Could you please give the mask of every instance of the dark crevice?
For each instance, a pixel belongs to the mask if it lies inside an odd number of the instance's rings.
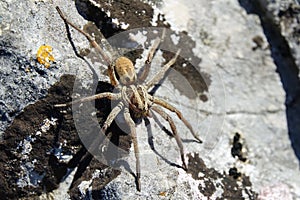
[[[300,161],[300,119],[299,115],[300,111],[300,81],[298,76],[299,72],[299,69],[293,56],[290,47],[286,38],[282,35],[280,26],[275,20],[271,13],[267,10],[265,5],[259,0],[250,1],[246,0],[239,0],[240,5],[246,10],[248,14],[256,14],[260,19],[261,24],[265,35],[267,39],[270,46],[271,55],[276,66],[278,70],[276,70],[280,77],[282,84],[286,94],[286,98],[285,102],[286,110],[287,123],[289,135],[291,141],[292,147],[299,161]]]

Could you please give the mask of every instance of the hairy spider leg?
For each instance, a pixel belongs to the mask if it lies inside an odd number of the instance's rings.
[[[150,69],[151,64],[155,53],[159,46],[163,40],[165,36],[166,32],[166,30],[164,27],[163,32],[161,38],[159,37],[156,38],[149,52],[146,60],[144,66],[138,74],[138,79],[139,83],[143,83],[146,79],[148,76]]]
[[[60,16],[66,24],[68,24],[73,27],[73,28],[79,32],[84,35],[91,44],[101,56],[102,58],[106,63],[108,67],[108,74],[110,78],[111,83],[113,86],[117,86],[119,83],[116,77],[114,70],[113,64],[111,60],[111,59],[97,43],[93,38],[93,37],[84,31],[68,20],[58,6],[56,8]],[[104,36],[103,37],[104,39]]]
[[[175,112],[178,117],[185,125],[190,131],[195,139],[200,143],[202,143],[202,140],[197,136],[192,127],[190,123],[185,119],[180,111],[173,106],[168,103],[165,101],[159,98],[149,95],[149,100],[156,104],[157,104],[173,112]]]
[[[175,138],[180,151],[181,158],[183,165],[182,164],[183,169],[187,170],[187,167],[184,156],[184,150],[182,141],[179,135],[178,134],[175,124],[172,118],[165,112],[157,106],[152,106],[151,109],[155,111],[157,113],[164,119],[168,122],[170,126],[173,133],[173,135]]]
[[[62,104],[57,104],[53,106],[56,107],[64,107],[69,106],[73,104],[76,104],[90,101],[98,99],[107,98],[111,100],[119,100],[121,99],[121,95],[119,94],[117,94],[109,92],[103,92],[105,93],[100,93],[92,96],[86,97],[73,101],[72,101],[68,103]]]
[[[101,128],[102,135],[101,133],[99,134],[102,136],[104,136],[108,127],[110,127],[113,121],[123,108],[124,106],[123,102],[119,102],[116,107],[114,107],[103,124],[103,125]],[[101,139],[103,137],[99,137],[101,138],[99,139],[95,137],[95,141],[91,144],[89,148],[89,152],[91,153],[98,148],[101,143],[104,147],[105,145],[107,146],[111,137],[112,134],[111,133],[107,133],[109,134],[103,139]],[[97,154],[97,152],[93,152],[96,154]],[[97,142],[98,139],[100,142]]]
[[[176,61],[177,58],[181,51],[181,49],[178,49],[175,56],[167,63],[163,66],[161,70],[149,81],[145,84],[146,88],[148,89],[152,87],[152,86],[156,84],[163,78],[165,74],[169,69]]]
[[[140,165],[140,160],[139,156],[140,152],[139,151],[137,138],[135,124],[130,115],[130,112],[128,107],[125,107],[124,110],[124,116],[125,120],[128,125],[130,129],[130,132],[132,139],[134,147],[134,151],[136,160],[136,172],[137,186],[137,190],[140,191],[141,191],[141,187],[140,178],[141,174]]]
[[[102,127],[103,134],[104,133],[105,133],[108,127],[110,127],[110,126],[113,121],[123,108],[124,106],[123,102],[119,102],[116,107],[114,107],[108,116]]]

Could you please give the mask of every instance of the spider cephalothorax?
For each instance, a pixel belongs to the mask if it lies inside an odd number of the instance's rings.
[[[117,85],[117,89],[121,90],[122,100],[127,107],[128,105],[131,111],[132,109],[133,116],[136,118],[141,118],[146,117],[150,115],[149,108],[149,103],[147,90],[145,86],[143,85],[137,85],[137,75],[135,71],[134,66],[131,60],[126,57],[122,56],[123,57],[120,57],[115,61],[113,69],[115,70],[116,79],[119,81],[119,85]]]
[[[131,60],[126,57],[122,57],[124,56],[120,57],[115,61],[115,66],[114,68],[116,72],[117,78],[122,85],[130,85],[135,83],[137,78],[136,72],[135,71],[134,66]]]
[[[112,85],[116,88],[116,92],[112,93],[110,92],[106,92],[87,97],[68,103],[54,105],[57,107],[62,107],[77,103],[95,100],[96,99],[107,98],[117,103],[108,116],[101,129],[105,133],[107,129],[111,124],[118,114],[123,114],[126,122],[128,124],[133,143],[136,160],[137,189],[141,190],[140,179],[140,166],[139,151],[135,126],[135,123],[132,117],[140,119],[144,119],[151,116],[155,113],[159,114],[164,119],[169,123],[174,137],[179,148],[182,162],[182,167],[187,170],[187,167],[184,156],[183,145],[180,136],[179,136],[174,122],[170,115],[165,112],[162,108],[164,108],[175,113],[191,132],[194,137],[200,142],[202,141],[198,138],[189,122],[182,116],[181,112],[164,100],[156,97],[149,94],[148,91],[150,89],[162,79],[170,67],[175,63],[177,58],[180,53],[179,49],[175,56],[163,66],[153,78],[145,82],[146,79],[149,73],[150,66],[155,52],[161,42],[161,38],[156,38],[152,47],[151,48],[146,60],[144,68],[137,75],[133,64],[131,60],[125,57],[119,57],[113,63],[96,42],[94,41],[92,37],[67,20],[58,7],[56,8],[64,21],[86,36],[89,41],[98,51],[108,66],[108,74]]]

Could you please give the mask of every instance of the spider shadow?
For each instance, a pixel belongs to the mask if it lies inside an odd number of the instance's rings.
[[[85,139],[83,143],[82,139],[78,141],[80,147],[68,162],[65,167],[67,172],[61,176],[60,180],[63,181],[73,169],[77,168],[72,181],[70,188],[71,191],[74,192],[79,184],[89,178],[88,175],[92,170],[97,168],[104,169],[110,166],[108,158],[111,158],[112,155],[116,156],[116,160],[125,155],[118,155],[113,152],[109,152],[109,157],[106,156],[105,152],[101,156],[99,160],[99,156],[100,152],[95,153],[96,152],[94,148],[95,146],[99,147],[103,146],[102,142],[103,143],[106,137],[109,137],[109,144],[113,144],[123,149],[125,153],[129,153],[129,151],[131,144],[130,136],[118,127],[114,121],[110,126],[107,131],[107,135],[103,134],[103,138],[95,138],[95,129],[100,131],[99,126],[101,127],[112,109],[112,102],[107,99],[99,99],[95,100],[96,114],[97,118],[92,117],[86,110],[92,107],[90,102],[85,102],[79,107],[84,110],[88,115],[83,117],[85,120],[80,125],[77,119],[77,126],[85,126],[84,135]],[[109,83],[101,81],[98,81],[96,93],[111,92],[114,90],[114,87]],[[134,174],[127,166],[126,163],[122,163],[128,171]],[[70,108],[67,113],[68,118],[72,117]],[[58,134],[55,138],[56,141],[60,136],[60,131],[58,126]],[[114,164],[112,169],[119,171]],[[106,150],[110,151],[110,145],[108,145]],[[107,162],[101,162],[103,158]],[[104,177],[110,180],[110,177]],[[68,94],[72,94],[71,90]],[[66,123],[63,120],[62,123]]]
[[[155,148],[153,138],[153,132],[151,126],[151,124],[148,118],[144,118],[144,122],[147,129],[148,137],[148,143],[152,151],[158,156],[165,162],[171,166],[184,169],[181,165],[175,164],[177,163],[172,162],[160,154]],[[168,135],[173,137],[173,134],[163,126],[163,127],[160,126],[161,125],[163,124],[159,123],[159,126],[164,130],[164,132]]]

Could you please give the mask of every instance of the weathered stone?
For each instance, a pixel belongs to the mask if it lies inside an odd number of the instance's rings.
[[[213,199],[300,198],[299,171],[300,145],[299,87],[299,4],[294,1],[213,1],[195,0],[187,2],[182,0],[153,1],[148,3],[125,0],[115,2],[102,0],[50,1],[23,1],[0,1],[0,83],[1,144],[0,174],[1,178],[0,194],[8,199],[19,198],[46,198],[129,199],[199,199],[207,197]],[[78,89],[95,87],[96,92],[113,91],[103,65],[99,62],[85,37],[70,27],[71,37],[79,55],[85,56],[90,64],[76,56],[69,40],[66,27],[54,8],[58,5],[74,24],[95,35],[97,42],[102,42],[97,28],[115,45],[137,45],[148,48],[153,37],[149,34],[148,43],[143,44],[146,26],[170,27],[163,47],[171,49],[174,53],[158,51],[151,67],[150,77],[156,74],[163,62],[171,59],[178,48],[182,48],[181,57],[159,87],[152,91],[154,95],[163,98],[179,109],[203,140],[202,144],[195,142],[189,131],[177,117],[171,113],[183,142],[189,169],[184,172],[175,139],[168,132],[161,130],[161,126],[170,127],[167,123],[159,118],[159,125],[152,117],[147,127],[142,123],[136,125],[140,150],[142,192],[136,191],[135,174],[135,157],[130,138],[117,122],[108,130],[115,134],[110,141],[124,150],[118,161],[123,171],[112,167],[115,160],[104,164],[87,153],[78,126],[85,126],[88,133],[104,122],[111,109],[109,100],[102,100],[95,103],[97,110],[95,114],[91,111],[84,124],[80,124],[75,114],[69,108],[59,110],[52,105],[69,101]],[[48,69],[36,60],[37,49],[44,44],[52,46],[55,60]],[[140,49],[125,53],[140,68],[147,54]],[[122,31],[140,27],[132,36],[132,43],[120,44]],[[61,76],[66,73],[76,75],[76,80],[71,75]],[[93,115],[98,121],[95,126]],[[122,121],[121,117],[115,121]]]

